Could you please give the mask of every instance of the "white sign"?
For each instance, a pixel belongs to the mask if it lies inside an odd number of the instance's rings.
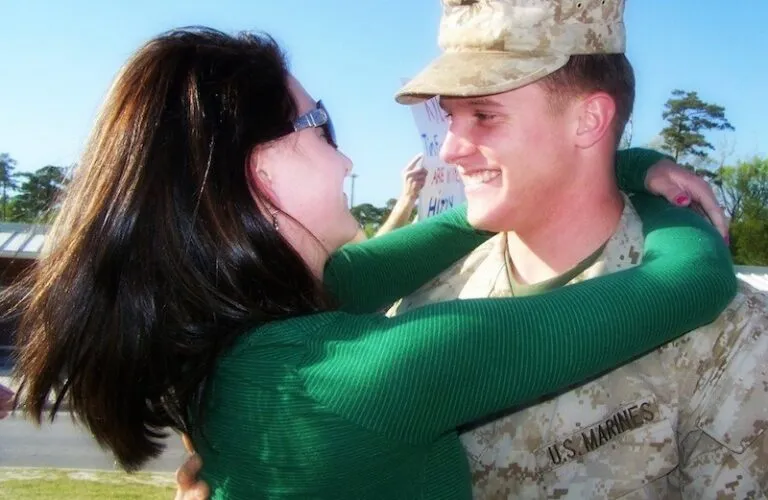
[[[418,220],[422,220],[440,213],[464,202],[466,198],[464,192],[464,187],[459,177],[455,167],[442,162],[439,157],[440,149],[448,130],[448,119],[435,97],[422,103],[411,106],[419,133],[423,148],[423,165],[428,171],[426,183],[420,194],[418,208]]]

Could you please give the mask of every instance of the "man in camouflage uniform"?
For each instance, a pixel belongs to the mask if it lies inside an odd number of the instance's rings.
[[[527,408],[511,410],[507,414],[465,430],[461,437],[471,462],[475,498],[547,498],[570,499],[597,498],[648,499],[687,498],[768,499],[768,343],[768,299],[745,284],[734,301],[715,322],[594,381]],[[623,53],[625,44],[622,0],[444,0],[440,41],[445,53],[399,92],[398,100],[406,104],[437,95],[455,116],[441,154],[448,163],[456,163],[467,178],[479,165],[504,155],[475,139],[485,125],[473,124],[462,118],[459,106],[464,99],[515,92],[561,69],[572,55]],[[520,245],[519,226],[539,207],[521,205],[506,221],[496,218],[485,228],[502,232],[429,284],[394,307],[391,314],[446,299],[533,294],[638,265],[643,257],[643,229],[630,199],[616,192],[624,207],[613,210],[618,221],[606,242],[595,251],[583,252],[574,264],[561,269],[546,260],[529,259],[534,252]],[[554,242],[540,253],[555,256],[568,250]],[[485,216],[472,211],[477,202],[468,191],[470,219]],[[479,173],[475,185],[493,181],[495,174]],[[611,155],[597,155],[605,165],[612,166]],[[487,113],[481,105],[475,116]],[[543,153],[532,148],[530,156]],[[603,222],[594,216],[595,226]]]

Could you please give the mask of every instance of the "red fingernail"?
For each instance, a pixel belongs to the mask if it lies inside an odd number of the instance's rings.
[[[686,204],[689,200],[689,198],[687,196],[683,195],[679,195],[675,200],[676,204],[681,205]]]

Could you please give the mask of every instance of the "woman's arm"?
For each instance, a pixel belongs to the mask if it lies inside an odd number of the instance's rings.
[[[344,247],[332,256],[325,268],[324,283],[341,303],[341,309],[347,312],[358,313],[374,312],[402,297],[411,293],[488,239],[492,234],[475,230],[466,220],[466,207],[462,206],[421,222],[401,228],[396,231],[362,242]]]
[[[735,295],[736,283],[728,250],[713,227],[688,210],[673,207],[659,199],[635,197],[636,208],[643,221],[646,234],[645,255],[641,266],[537,296],[523,298],[452,301],[423,307],[393,318],[339,314],[334,328],[349,340],[334,345],[333,362],[311,362],[306,370],[307,388],[318,399],[359,424],[391,436],[417,442],[429,440],[460,425],[552,393],[616,367],[715,318]]]
[[[615,170],[617,182],[619,189],[626,192],[643,193],[649,192],[645,182],[650,169],[655,165],[661,161],[669,158],[668,156],[654,150],[642,148],[630,148],[617,151],[615,162]]]

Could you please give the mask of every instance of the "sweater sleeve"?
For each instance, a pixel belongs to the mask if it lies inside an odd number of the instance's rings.
[[[342,310],[353,313],[367,313],[374,312],[402,297],[410,294],[489,238],[492,234],[476,230],[470,226],[466,219],[466,206],[462,205],[439,215],[358,244],[347,245],[333,255],[326,266],[324,274],[324,284],[340,302]]]
[[[645,179],[650,168],[663,159],[671,159],[670,157],[654,150],[641,148],[631,148],[618,151],[616,155],[616,177],[618,186],[623,192],[646,193]]]
[[[697,327],[713,321],[735,295],[736,283],[728,250],[714,229],[691,211],[674,207],[660,199],[636,197],[635,206],[645,225],[646,238],[643,265],[534,297],[453,301],[430,305],[393,318],[337,314],[333,331],[348,340],[315,353],[306,368],[307,389],[317,399],[352,421],[388,436],[416,443],[426,442],[465,423],[560,390],[618,366]]]
[[[373,312],[412,292],[472,250],[488,238],[490,234],[473,229],[466,221],[466,205],[437,216],[358,244],[348,245],[332,255],[325,269],[324,280],[327,288],[340,302],[342,310],[355,313],[366,313]],[[648,169],[666,156],[653,150],[637,148],[618,151],[616,158],[616,173],[619,186],[622,190],[633,192],[645,192],[644,180]]]

